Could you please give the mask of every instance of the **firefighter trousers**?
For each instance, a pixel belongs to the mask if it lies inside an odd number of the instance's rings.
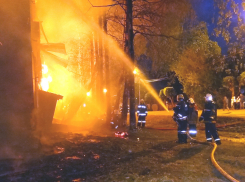
[[[215,123],[205,123],[205,127],[206,139],[208,142],[212,142],[212,136],[213,138],[214,139],[216,143],[220,141],[220,140],[216,127]]]
[[[196,128],[196,124],[189,124],[189,133],[191,137],[196,137],[197,132]]]
[[[178,142],[181,143],[187,143],[187,120],[178,120]]]
[[[146,119],[145,120],[146,116],[138,116],[138,122],[137,126],[139,127],[143,126],[141,127],[145,127]]]

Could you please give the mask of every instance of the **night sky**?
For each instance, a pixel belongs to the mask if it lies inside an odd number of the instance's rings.
[[[192,3],[194,10],[195,10],[198,17],[198,20],[203,21],[207,23],[208,31],[209,35],[211,40],[216,41],[217,41],[222,50],[222,54],[227,54],[227,51],[228,47],[223,37],[217,37],[213,35],[212,36],[213,30],[216,26],[216,22],[218,17],[218,12],[219,10],[214,5],[214,1],[212,0],[201,0],[199,1],[193,1]],[[232,22],[229,29],[231,33],[234,26],[235,27],[237,23],[236,19],[235,15],[231,20]],[[243,21],[244,21],[245,13],[242,9],[242,7],[240,7],[240,11],[242,14]],[[241,4],[242,2],[242,0],[236,0],[237,3]],[[233,42],[235,38],[231,35],[231,42]],[[214,24],[212,21],[213,17],[215,19]]]

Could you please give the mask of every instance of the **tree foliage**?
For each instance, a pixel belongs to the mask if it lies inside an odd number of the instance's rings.
[[[183,31],[183,27],[187,19],[194,18],[190,15],[193,10],[188,2],[184,0],[179,1],[163,1],[159,2],[158,15],[159,16],[151,17],[151,22],[154,22],[150,32],[146,33],[143,33],[136,37],[136,42],[139,38],[143,44],[143,41],[145,44],[144,51],[146,55],[150,57],[153,61],[152,69],[150,73],[150,78],[158,78],[166,76],[170,69],[171,62],[178,58],[179,52],[179,45]],[[166,36],[160,36],[164,34]],[[150,8],[153,9],[154,7]]]
[[[239,1],[235,0],[214,0],[216,8],[218,9],[218,16],[216,19],[214,16],[214,23],[216,23],[216,27],[214,30],[214,35],[218,36],[222,36],[226,42],[228,47],[228,51],[225,60],[225,64],[224,81],[223,79],[224,86],[230,90],[232,96],[236,95],[239,91],[235,89],[238,84],[240,89],[242,79],[241,73],[245,71],[245,60],[244,56],[245,50],[245,38],[244,40],[245,33],[245,29],[243,13],[245,9],[245,4],[244,0]],[[228,79],[232,80],[232,83],[228,83]],[[231,88],[231,86],[234,87],[235,88]]]
[[[221,59],[221,50],[217,43],[210,40],[208,34],[206,25],[204,22],[200,22],[198,25],[185,34],[183,34],[184,39],[182,43],[183,45],[183,50],[179,57],[179,59],[173,62],[171,66],[172,70],[176,73],[180,81],[184,87],[184,92],[188,95],[195,98],[197,104],[202,102],[200,95],[204,95],[207,93],[214,92],[222,84],[218,75],[223,69],[223,59]]]
[[[170,63],[176,58],[178,54],[179,38],[183,31],[183,26],[186,20],[190,17],[191,7],[190,3],[186,0],[174,0],[170,1],[166,0],[158,1],[160,0],[152,0],[150,1],[140,0],[138,1],[133,1],[133,20],[134,36],[135,58],[137,59],[140,55],[145,54],[153,60],[153,65],[152,70],[150,76],[152,78],[159,78],[167,75],[165,74],[170,71]],[[108,26],[108,34],[112,36],[123,47],[124,32],[125,20],[124,12],[125,14],[124,4],[124,0],[118,0],[114,2],[119,6],[115,6],[110,9],[107,14],[107,17],[109,21]]]
[[[224,87],[229,89],[231,91],[232,95],[231,95],[233,98],[234,94],[235,80],[236,79],[232,76],[227,76],[223,78],[223,85]]]
[[[244,9],[244,3],[238,2],[234,0],[214,0],[215,4],[219,11],[218,13],[219,15],[217,19],[216,20],[217,27],[214,29],[214,33],[217,37],[221,35],[228,44],[233,36],[231,35],[235,35],[239,40],[244,42],[244,40],[242,40],[242,38],[244,34],[244,25],[242,19],[242,13],[241,13]]]
[[[242,72],[240,76],[238,78],[239,86],[242,87],[240,86],[245,86],[245,72]]]

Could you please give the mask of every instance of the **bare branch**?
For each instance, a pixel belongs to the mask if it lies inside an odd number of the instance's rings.
[[[112,4],[106,5],[96,6],[91,3],[90,0],[88,0],[88,1],[92,7],[109,7],[118,5],[120,4]]]
[[[181,41],[182,39],[177,38],[177,37],[165,35],[166,34],[154,34],[143,32],[137,31],[136,30],[135,35],[138,34],[149,36],[151,36],[158,37],[156,36],[160,37],[171,38],[175,40]]]
[[[123,27],[124,27],[124,25],[121,21],[117,21],[112,19],[108,19],[108,21],[111,21],[120,25]]]
[[[121,44],[125,41],[121,40],[117,37],[109,33],[107,35],[112,37],[113,38],[118,42]]]

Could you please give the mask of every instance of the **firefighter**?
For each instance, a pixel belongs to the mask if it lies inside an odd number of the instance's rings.
[[[198,119],[198,112],[197,105],[195,103],[194,99],[192,98],[191,97],[188,101],[189,105],[188,106],[188,112],[187,119],[189,127],[189,133],[191,137],[196,137],[197,132],[196,127],[196,126]]]
[[[177,104],[175,108],[174,106],[174,113],[173,118],[176,123],[177,123],[178,127],[178,143],[187,143],[187,116],[188,108],[186,103],[185,103],[183,94],[179,94],[178,96],[177,94],[177,99],[178,103]]]
[[[218,134],[216,127],[217,114],[217,110],[211,94],[206,94],[205,101],[205,105],[200,118],[199,117],[199,121],[204,121],[205,125],[205,129],[206,137],[207,142],[212,142],[212,136],[217,145],[221,144],[221,141]]]
[[[145,104],[143,99],[141,99],[140,102],[139,106],[138,104],[137,114],[138,118],[138,122],[137,126],[139,127],[143,126],[141,127],[145,127],[146,122],[147,110],[147,106]]]

